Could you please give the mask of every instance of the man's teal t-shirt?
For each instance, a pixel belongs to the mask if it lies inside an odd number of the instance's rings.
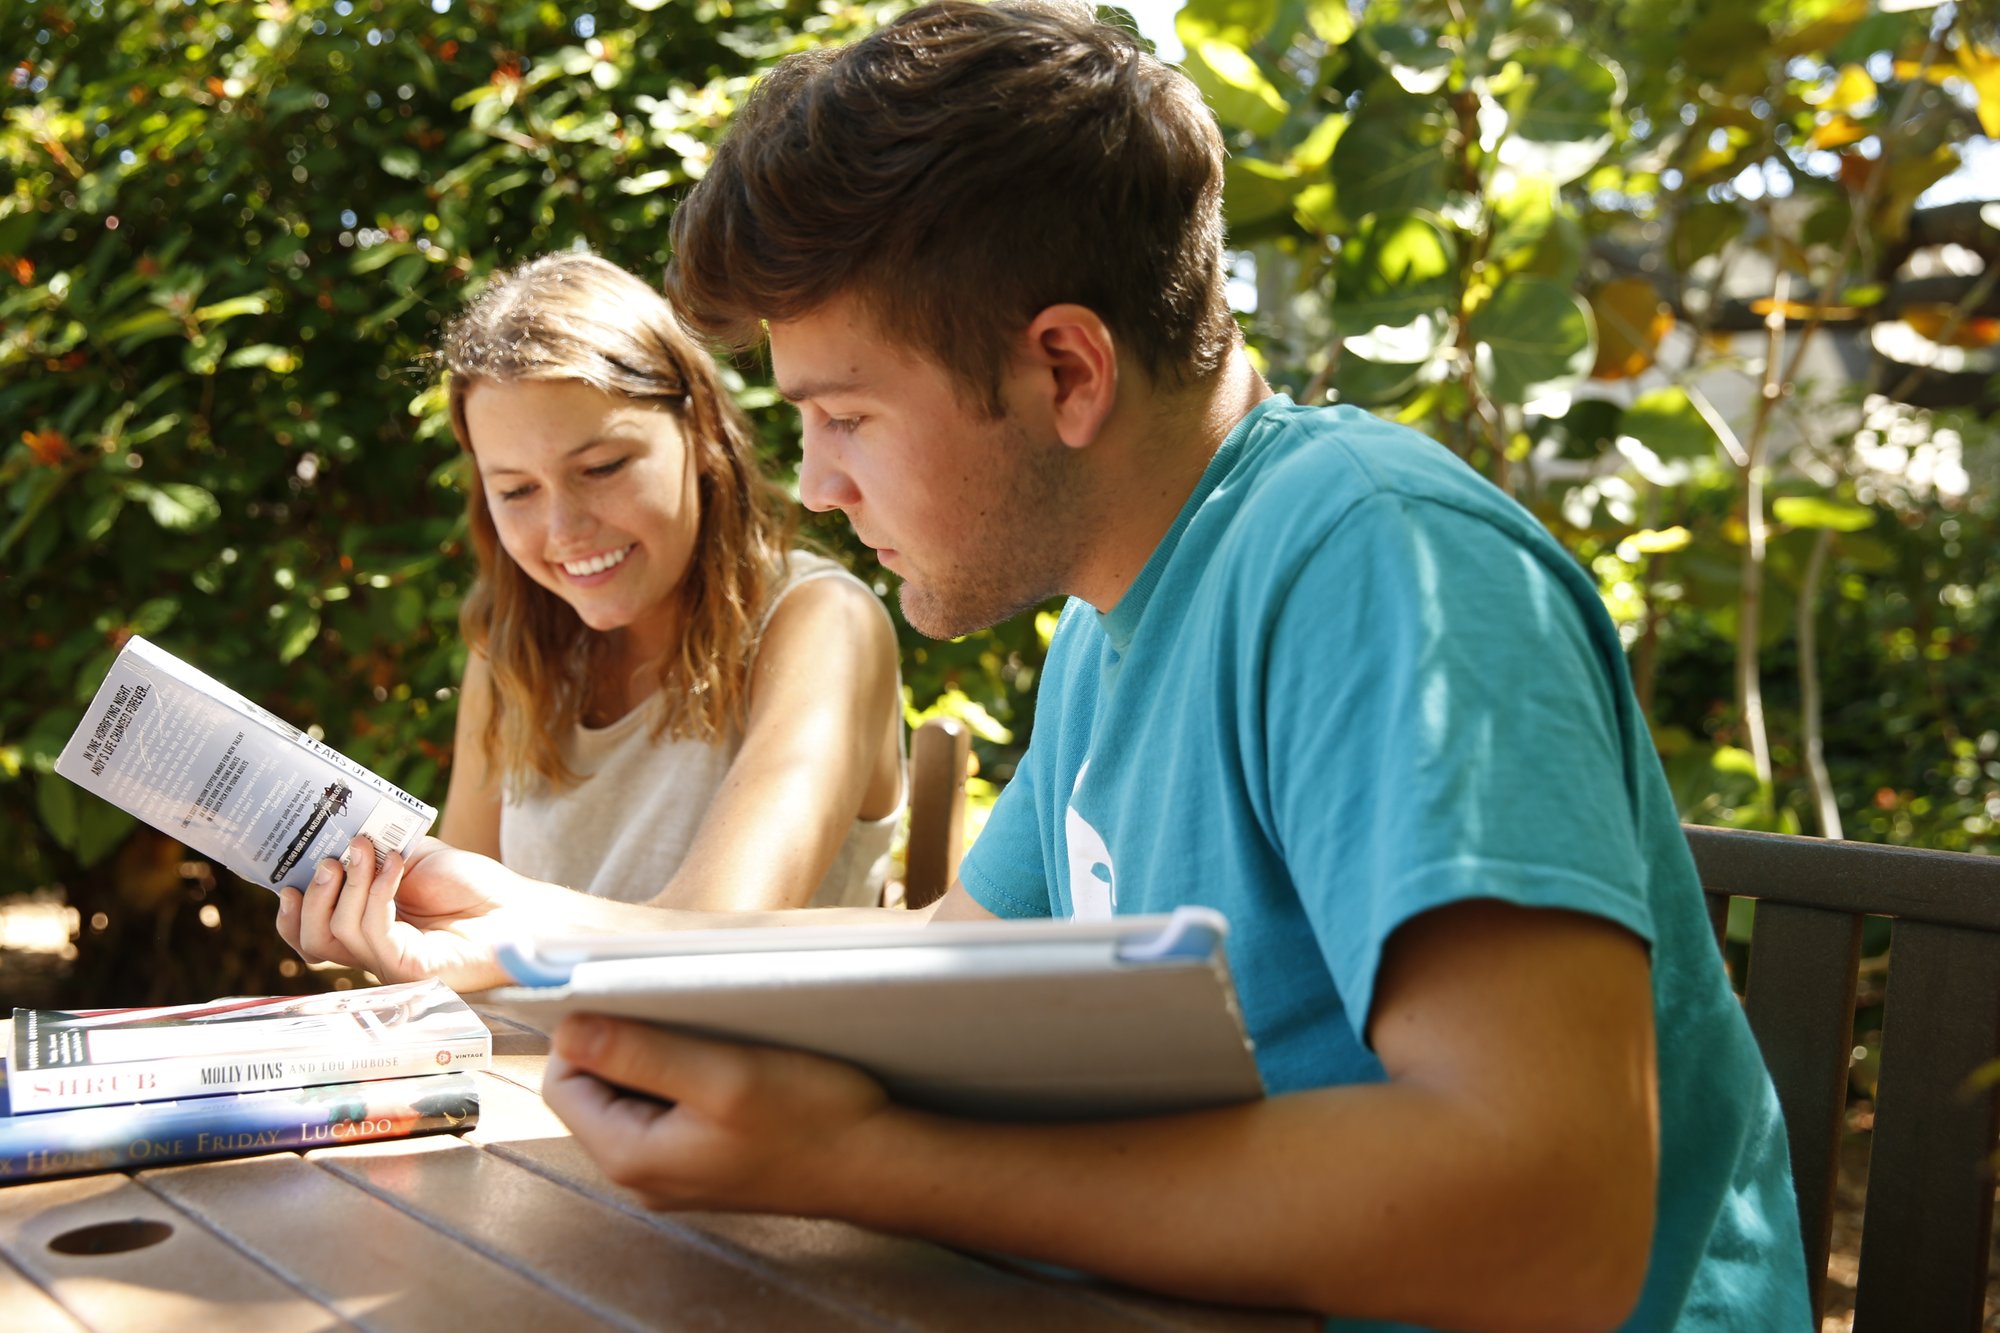
[[[1204,904],[1230,919],[1229,960],[1269,1092],[1383,1080],[1385,1072],[1363,1040],[1384,944],[1399,926],[1421,912],[1470,897],[1587,912],[1617,923],[1650,945],[1659,1074],[1661,1156],[1655,1243],[1633,1330],[1805,1330],[1810,1324],[1796,1208],[1777,1098],[1718,957],[1690,853],[1626,673],[1622,645],[1591,581],[1536,520],[1435,442],[1351,408],[1306,409],[1280,396],[1262,403],[1231,433],[1131,589],[1108,614],[1073,600],[1059,622],[1039,688],[1032,746],[959,872],[971,895],[996,915],[1096,918]]]

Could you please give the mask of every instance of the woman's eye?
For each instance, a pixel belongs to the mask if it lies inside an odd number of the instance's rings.
[[[630,458],[620,458],[613,461],[593,466],[586,469],[586,475],[593,477],[603,477],[613,475],[622,469],[628,462]]]
[[[534,488],[530,485],[523,485],[514,488],[501,491],[497,493],[499,500],[507,502],[515,501],[526,497]]]

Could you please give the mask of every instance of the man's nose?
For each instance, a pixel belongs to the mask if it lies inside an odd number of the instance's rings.
[[[821,512],[849,508],[861,499],[858,487],[840,464],[836,449],[821,437],[819,432],[809,425],[802,431],[802,457],[799,476],[800,502],[808,509]]]

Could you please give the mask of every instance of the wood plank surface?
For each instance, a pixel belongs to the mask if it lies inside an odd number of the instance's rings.
[[[694,1213],[652,1214],[605,1179],[581,1147],[571,1138],[537,1138],[492,1144],[489,1150],[598,1197],[616,1200],[655,1227],[676,1232],[692,1230],[783,1281],[835,1297],[846,1307],[907,1328],[967,1331],[1033,1328],[1038,1332],[1169,1328],[1227,1333],[1292,1333],[1321,1326],[1307,1316],[1131,1298],[1113,1287],[1018,1274],[930,1243],[879,1234],[836,1221],[756,1215]]]
[[[1321,1327],[1311,1316],[1181,1302],[1086,1279],[1059,1279],[1016,1271],[922,1242],[882,1236],[843,1223],[740,1215],[652,1213],[606,1179],[539,1096],[541,1058],[500,1058],[502,1025],[516,1029],[509,1039],[514,1048],[534,1052],[536,1034],[494,1016],[495,1073],[482,1083],[481,1120],[468,1140],[570,1187],[624,1210],[650,1229],[667,1232],[679,1244],[712,1245],[777,1285],[836,1300],[842,1307],[911,1327],[972,1330],[1027,1327],[1062,1329],[1172,1328],[1197,1333],[1292,1333]]]
[[[873,1321],[848,1315],[823,1293],[779,1281],[760,1265],[745,1265],[690,1233],[675,1236],[612,1206],[453,1137],[432,1137],[328,1149],[312,1155],[315,1162],[511,1269],[534,1274],[578,1305],[629,1327],[668,1330],[724,1330],[751,1327],[855,1330],[876,1327]]]
[[[1818,1319],[1829,1255],[1840,1139],[1844,1125],[1862,925],[1861,916],[1767,900],[1759,904],[1752,936],[1746,1002],[1748,1019],[1774,1082],[1786,1124],[1814,1315]]]
[[[608,1182],[538,1095],[547,1039],[492,1019],[496,1067],[481,1076],[481,1120],[472,1134],[390,1141],[11,1186],[0,1193],[0,1328],[9,1333],[193,1329],[426,1331],[439,1328],[689,1330],[748,1328],[875,1329],[975,1333],[985,1330],[1178,1330],[1182,1333],[1299,1333],[1320,1326],[1311,1317],[1190,1304],[832,1222],[788,1217],[653,1213]],[[51,1249],[50,1242],[92,1226],[129,1245]]]
[[[7,1333],[84,1333],[85,1327],[23,1273],[4,1260],[0,1260],[0,1310]]]
[[[1821,908],[2000,932],[2000,858],[1733,829],[1683,826],[1705,890]]]
[[[419,1333],[454,1327],[502,1329],[579,1329],[616,1326],[611,1321],[580,1308],[543,1283],[486,1257],[308,1160],[289,1154],[152,1170],[139,1177],[149,1187],[365,1330]]]
[[[1982,1321],[1995,1186],[1991,1158],[1995,1146],[1996,1102],[1991,1088],[1972,1095],[1965,1080],[2000,1047],[2000,937],[1906,921],[1897,923],[1891,942],[1868,1194],[1864,1208],[1854,1329],[1859,1333],[1900,1333],[1904,1330],[1975,1330]]]
[[[243,1330],[247,1333],[285,1333],[350,1327],[339,1316],[286,1283],[224,1239],[121,1174],[16,1184],[0,1190],[0,1253],[86,1327],[95,1330]],[[50,1243],[88,1227],[119,1227],[134,1222],[162,1224],[170,1230],[158,1243],[116,1252],[71,1254],[51,1248]],[[310,1169],[294,1154],[281,1158],[302,1170]]]

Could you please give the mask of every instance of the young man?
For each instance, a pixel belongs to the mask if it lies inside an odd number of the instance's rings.
[[[1715,953],[1689,854],[1595,587],[1533,520],[1436,445],[1350,409],[1305,409],[1273,395],[1248,362],[1222,298],[1219,135],[1190,85],[1119,32],[1068,10],[953,3],[924,7],[855,46],[790,59],[758,85],[708,174],[675,215],[671,289],[697,325],[744,342],[767,330],[775,381],[804,415],[804,502],[842,511],[902,582],[904,612],[926,634],[957,635],[1058,594],[1070,594],[1041,682],[1033,744],[938,916],[1102,916],[1204,902],[1229,916],[1231,962],[1270,1098],[1230,1110],[1089,1125],[1000,1126],[909,1111],[851,1068],[596,1019],[559,1030],[545,1095],[612,1176],[660,1205],[807,1212],[1060,1263],[1190,1296],[1311,1308],[1364,1325],[1482,1329],[1804,1329],[1808,1319],[1795,1208],[1777,1103]],[[347,883],[290,905],[289,939],[394,974],[476,964],[481,926],[552,901],[547,886],[471,887],[466,865],[443,852],[375,882],[364,856]]]

